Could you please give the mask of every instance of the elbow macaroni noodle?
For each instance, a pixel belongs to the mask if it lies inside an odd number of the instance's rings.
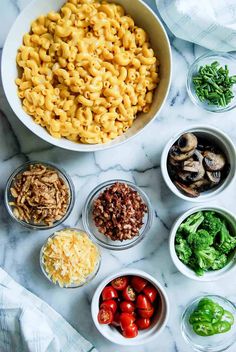
[[[24,35],[23,44],[19,49],[16,60],[21,72],[16,80],[18,88],[18,96],[22,99],[23,109],[32,116],[35,122],[46,128],[51,135],[56,138],[64,137],[75,142],[94,144],[107,142],[125,132],[131,125],[139,112],[148,112],[153,99],[153,92],[159,82],[158,69],[159,63],[152,50],[146,32],[135,25],[133,19],[125,14],[121,6],[103,1],[91,0],[68,0],[58,12],[51,12],[44,16],[39,17],[31,24],[31,32]]]

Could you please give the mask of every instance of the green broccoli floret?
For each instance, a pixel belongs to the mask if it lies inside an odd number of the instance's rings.
[[[195,233],[200,225],[204,220],[204,217],[202,212],[198,212],[191,215],[180,225],[178,230],[187,234],[194,233]]]
[[[214,263],[215,259],[216,260],[218,253],[213,247],[208,247],[208,248],[200,250],[195,251],[195,254],[198,261],[199,267],[203,269],[203,270],[207,270],[211,268]]]
[[[186,264],[188,264],[189,258],[191,257],[192,251],[188,244],[186,240],[182,238],[183,239],[179,239],[179,244],[178,242],[175,246],[175,248],[177,255],[182,262]]]
[[[216,216],[216,213],[212,211],[206,211],[202,214],[204,215],[204,220],[201,225],[201,228],[204,229],[209,232],[210,235],[214,237],[220,231],[222,224],[222,222],[220,218]]]
[[[188,243],[189,243],[194,250],[200,250],[205,249],[212,245],[213,243],[213,238],[206,230],[200,229],[195,233],[191,233],[187,238]]]
[[[227,256],[224,254],[220,254],[218,251],[217,257],[212,265],[212,269],[214,270],[218,270],[223,268],[227,263]]]
[[[222,221],[221,230],[220,228],[219,237],[219,243],[217,243],[216,247],[219,251],[220,253],[227,254],[233,250],[236,246],[236,237],[231,236],[224,221]]]
[[[180,242],[183,238],[183,236],[178,230],[175,237],[175,243],[178,243],[176,244],[180,243]]]
[[[205,271],[199,267],[198,261],[196,257],[193,255],[192,255],[189,260],[188,265],[198,276],[202,276],[203,275]]]

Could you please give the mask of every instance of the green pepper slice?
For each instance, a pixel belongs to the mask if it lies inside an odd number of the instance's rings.
[[[205,303],[206,304],[202,304],[197,310],[197,311],[202,313],[203,314],[207,314],[212,315],[213,318],[214,309],[215,309],[214,305]]]
[[[201,322],[197,323],[194,323],[193,325],[193,329],[196,334],[200,336],[209,336],[214,335],[215,331],[215,330],[212,324],[208,322]]]
[[[212,321],[212,315],[201,311],[200,310],[196,310],[198,311],[194,311],[190,316],[189,319],[189,323],[192,324],[200,322],[207,322],[211,323]]]
[[[233,325],[234,323],[234,317],[232,313],[226,310],[225,309],[223,315],[221,319],[223,320],[221,321],[226,321],[230,323],[230,325]]]
[[[215,323],[221,320],[224,313],[224,311],[223,306],[222,308],[219,304],[215,303],[213,310],[212,324],[213,323]]]
[[[215,334],[224,333],[228,332],[231,328],[231,324],[227,321],[220,321],[212,325],[213,329]]]
[[[209,305],[211,305],[213,306],[215,304],[214,301],[208,298],[203,298],[199,301],[198,306],[198,308],[202,308],[200,307],[206,304]]]

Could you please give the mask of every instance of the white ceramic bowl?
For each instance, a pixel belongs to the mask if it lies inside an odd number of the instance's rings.
[[[170,254],[173,262],[179,271],[184,275],[193,280],[207,282],[211,281],[215,281],[221,278],[236,269],[236,251],[228,264],[223,268],[219,270],[212,271],[206,272],[203,276],[199,276],[192,270],[183,263],[178,257],[175,250],[175,238],[177,230],[183,221],[192,214],[197,212],[206,210],[210,211],[214,211],[218,213],[224,217],[230,225],[232,230],[236,237],[236,216],[232,213],[226,209],[220,207],[214,206],[209,207],[205,206],[199,206],[191,209],[187,211],[176,220],[172,227],[170,232],[169,243]]]
[[[137,269],[124,269],[115,274],[110,275],[100,283],[95,292],[92,300],[91,307],[91,311],[93,320],[96,327],[101,334],[106,338],[112,342],[119,345],[128,346],[134,346],[146,344],[159,335],[166,325],[168,320],[169,314],[169,303],[167,295],[164,289],[160,283],[152,276],[145,272]],[[148,330],[139,330],[138,336],[134,338],[127,338],[123,337],[117,329],[108,325],[103,325],[98,323],[97,317],[99,309],[99,301],[101,293],[104,287],[115,278],[125,275],[133,275],[142,277],[146,279],[158,290],[161,301],[161,311],[158,315],[158,319],[155,320]]]
[[[21,13],[16,20],[9,33],[5,43],[2,55],[2,80],[5,93],[11,107],[19,119],[24,124],[35,134],[46,141],[61,148],[78,151],[88,152],[98,150],[102,150],[116,146],[130,139],[142,131],[157,115],[160,111],[166,99],[169,89],[171,78],[171,51],[169,41],[165,29],[156,15],[143,1],[139,0],[125,1],[127,0],[107,0],[110,2],[114,2],[123,6],[128,14],[134,18],[136,24],[145,29],[149,35],[153,49],[158,55],[160,63],[160,74],[161,80],[155,93],[153,103],[149,112],[145,114],[140,114],[130,129],[125,134],[106,144],[101,144],[87,145],[70,141],[64,138],[58,139],[51,136],[45,129],[34,122],[32,118],[23,110],[21,101],[17,95],[17,89],[15,81],[18,75],[16,63],[16,57],[17,51],[22,42],[23,35],[30,30],[30,23],[39,16],[47,13],[53,10],[58,11],[66,0],[55,0],[51,1],[45,0],[33,0]]]
[[[204,202],[218,195],[228,187],[232,183],[235,178],[236,172],[236,152],[234,144],[230,138],[222,131],[217,128],[205,125],[206,126],[193,126],[190,128],[180,131],[176,134],[168,141],[163,150],[161,158],[161,170],[163,178],[165,182],[168,187],[175,195],[184,200],[192,202]],[[179,138],[183,134],[187,132],[191,132],[195,134],[200,137],[204,137],[210,141],[215,142],[218,147],[224,152],[230,165],[230,170],[226,178],[217,186],[207,191],[201,193],[198,197],[194,198],[188,196],[181,192],[175,185],[171,179],[167,168],[167,164],[168,154],[171,147]]]

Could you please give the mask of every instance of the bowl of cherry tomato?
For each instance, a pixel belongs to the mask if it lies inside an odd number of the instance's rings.
[[[96,290],[93,297],[91,307],[92,317],[95,325],[101,334],[106,338],[112,342],[121,345],[139,345],[147,343],[159,334],[164,328],[167,323],[169,312],[169,305],[168,298],[164,289],[158,281],[146,272],[136,269],[125,269],[116,274],[111,275],[102,281]]]

